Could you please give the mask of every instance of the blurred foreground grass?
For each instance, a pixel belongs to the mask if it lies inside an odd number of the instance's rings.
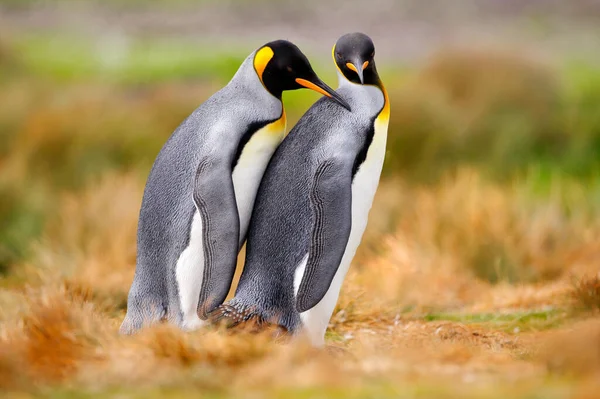
[[[192,397],[200,390],[215,397],[248,397],[262,393],[275,397],[591,397],[598,388],[600,342],[598,274],[600,263],[600,68],[570,63],[549,67],[523,54],[463,49],[445,50],[415,69],[392,64],[379,66],[392,100],[392,115],[384,174],[367,231],[329,328],[329,342],[346,350],[343,355],[315,354],[301,345],[282,346],[263,336],[227,335],[208,330],[186,335],[162,325],[136,337],[119,338],[115,332],[122,318],[135,263],[135,232],[143,184],[155,156],[171,132],[189,113],[228,80],[246,54],[238,49],[217,51],[182,42],[132,42],[118,36],[101,43],[56,36],[48,38],[24,37],[0,43],[0,388],[15,394],[57,397]],[[318,96],[300,91],[284,95],[290,127]],[[317,71],[333,86],[336,78],[327,58],[312,61]]]

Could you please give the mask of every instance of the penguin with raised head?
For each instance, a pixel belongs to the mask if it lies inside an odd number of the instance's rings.
[[[250,320],[276,324],[294,335],[304,329],[314,346],[323,345],[325,332],[338,298],[341,286],[365,229],[370,208],[378,185],[384,159],[390,108],[387,93],[378,75],[374,59],[375,51],[373,41],[363,33],[352,33],[341,36],[332,50],[339,77],[338,94],[350,104],[351,111],[326,98],[321,98],[304,114],[273,155],[259,188],[249,228],[244,269],[234,298],[217,309],[211,317],[216,321],[223,321],[231,326]]]
[[[146,325],[166,320],[186,330],[195,329],[203,325],[207,315],[225,300],[233,278],[238,252],[244,241],[257,189],[268,162],[285,133],[286,119],[281,92],[306,87],[332,98],[343,106],[349,108],[348,104],[316,75],[305,55],[291,42],[280,40],[265,44],[247,57],[229,83],[193,112],[173,133],[156,158],[145,187],[138,226],[136,272],[129,294],[127,313],[120,329],[121,333],[130,334]]]

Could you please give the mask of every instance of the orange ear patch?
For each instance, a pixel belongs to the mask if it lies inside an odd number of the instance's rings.
[[[262,82],[263,78],[263,74],[266,67],[269,62],[273,57],[274,53],[270,47],[266,46],[257,51],[254,58],[254,67],[259,78]]]
[[[369,65],[369,61],[365,61],[362,66],[362,70],[363,70]]]
[[[346,63],[346,67],[351,70],[357,73],[358,73],[357,69],[355,65],[351,63]]]

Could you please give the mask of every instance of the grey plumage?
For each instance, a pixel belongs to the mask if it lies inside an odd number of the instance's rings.
[[[174,268],[179,257],[188,244],[190,227],[196,208],[195,202],[204,201],[207,205],[198,208],[216,211],[224,204],[219,215],[215,215],[215,222],[220,224],[220,236],[226,239],[225,245],[238,247],[243,241],[244,234],[240,234],[237,210],[234,204],[224,202],[232,200],[231,168],[239,141],[250,125],[257,122],[257,116],[262,116],[264,124],[277,120],[282,113],[281,102],[264,90],[260,91],[260,82],[253,69],[252,63],[254,52],[244,62],[229,84],[216,93],[190,115],[175,131],[162,148],[152,168],[145,188],[138,226],[138,247],[135,278],[128,297],[128,312],[121,331],[127,333],[139,330],[144,324],[167,318],[177,325],[181,325],[181,313]],[[197,173],[212,181],[199,186],[205,195],[193,191]],[[225,261],[235,262],[236,249],[227,248],[214,256],[226,256]]]
[[[230,326],[254,318],[281,326],[294,335],[305,328],[314,345],[320,345],[346,272],[361,239],[378,182],[385,152],[389,107],[386,94],[375,67],[373,43],[365,34],[356,33],[342,36],[334,48],[334,59],[338,68],[340,85],[337,93],[350,104],[352,111],[348,111],[325,97],[317,101],[298,122],[275,152],[260,184],[249,228],[244,269],[234,298],[215,312],[215,319],[228,319]]]
[[[297,332],[301,325],[294,292],[294,273],[305,256],[309,252],[307,270],[315,270],[316,277],[327,273],[329,281],[310,278],[301,284],[299,294],[300,312],[311,307],[321,299],[336,271],[346,246],[351,222],[351,200],[350,189],[354,163],[367,142],[374,118],[383,105],[383,100],[378,104],[372,104],[366,93],[370,89],[362,86],[364,99],[354,93],[358,88],[341,87],[337,92],[357,111],[351,113],[327,98],[322,98],[313,105],[290,132],[275,152],[265,173],[258,192],[249,228],[244,269],[234,298],[228,305],[239,310],[253,306],[263,319],[280,324],[291,332]],[[319,201],[324,202],[322,212],[316,207]]]
[[[285,114],[281,100],[282,91],[307,87],[332,97],[344,107],[350,108],[335,92],[318,78],[305,55],[291,42],[279,40],[268,43],[248,56],[230,82],[192,113],[175,131],[159,153],[148,178],[143,198],[138,227],[138,247],[135,277],[129,293],[127,314],[121,328],[121,333],[132,333],[146,325],[165,319],[184,329],[194,329],[203,325],[208,313],[223,302],[229,290],[235,270],[237,254],[244,240],[258,185],[269,160],[285,132]]]

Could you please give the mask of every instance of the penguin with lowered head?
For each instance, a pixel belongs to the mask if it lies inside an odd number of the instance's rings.
[[[378,75],[374,59],[375,49],[372,40],[363,33],[351,33],[340,37],[333,49],[333,57],[339,76],[338,94],[350,105],[351,111],[328,98],[321,98],[300,119],[273,155],[259,188],[249,228],[244,269],[234,299],[220,306],[213,314],[212,319],[232,326],[249,321],[273,324],[294,335],[304,330],[313,345],[321,346],[344,279],[364,232],[384,161],[390,106],[387,93]]]
[[[204,325],[207,314],[223,303],[230,288],[236,265],[237,254],[244,241],[257,189],[268,162],[285,133],[286,117],[282,102],[282,91],[307,88],[317,91],[347,108],[348,104],[316,75],[305,55],[291,42],[280,40],[265,44],[247,57],[229,83],[194,111],[174,132],[158,154],[148,178],[143,197],[138,226],[136,267],[134,279],[128,296],[127,313],[120,329],[121,333],[130,334],[147,325],[166,320],[187,331]]]

